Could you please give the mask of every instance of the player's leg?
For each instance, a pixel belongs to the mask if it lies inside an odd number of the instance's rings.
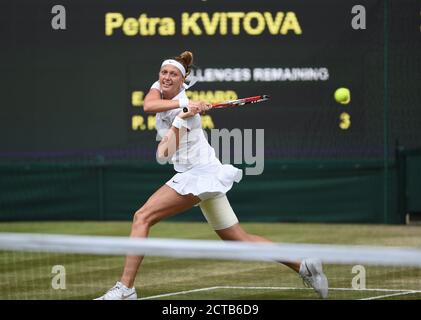
[[[256,235],[248,233],[241,227],[239,223],[238,223],[230,227],[220,230],[214,230],[222,240],[233,241],[245,241],[252,242],[267,243],[271,243],[273,242],[261,236]],[[289,267],[298,273],[300,268],[301,262],[279,261],[281,263]]]
[[[229,241],[244,241],[265,243],[271,243],[272,241],[260,236],[248,233],[241,227],[235,214],[232,209],[226,196],[214,198],[203,201],[200,204],[201,209],[206,219],[221,239]],[[327,279],[323,272],[321,261],[314,259],[306,259],[302,261],[278,261],[281,263],[289,267],[298,273],[308,285],[312,286],[315,290],[322,298],[326,298],[328,293],[328,284]]]
[[[165,184],[153,194],[147,201],[134,215],[130,237],[137,238],[147,237],[152,226],[161,220],[165,218],[183,211],[191,207],[200,202],[199,198],[192,195],[181,195]],[[127,256],[122,277],[120,281],[103,295],[95,300],[137,300],[136,290],[133,286],[138,269],[143,259],[143,256]]]
[[[317,259],[305,259],[300,262],[277,261],[296,271],[308,286],[313,287],[320,297],[326,298],[328,294],[328,280],[324,273],[321,261]],[[271,241],[263,237],[247,233],[238,223],[230,227],[220,230],[215,230],[219,237],[224,240],[257,242],[271,242]]]
[[[137,238],[143,238],[148,236],[150,228],[155,224],[161,220],[168,217],[184,211],[192,207],[201,201],[199,198],[191,194],[185,195],[181,195],[167,185],[163,185],[160,189],[158,189],[134,215],[130,237]],[[143,256],[127,256],[121,281],[126,287],[130,288],[133,286],[137,271],[142,261]]]
[[[203,214],[211,226],[222,240],[237,241],[262,242],[270,243],[271,241],[263,237],[248,233],[241,227],[237,218],[226,196],[222,196],[205,200],[199,204]],[[300,266],[300,262],[281,262],[291,268],[298,273]]]

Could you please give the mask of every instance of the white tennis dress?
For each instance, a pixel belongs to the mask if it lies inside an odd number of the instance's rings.
[[[171,160],[177,173],[165,183],[181,195],[192,194],[204,200],[225,195],[232,187],[234,182],[239,182],[242,178],[242,170],[239,169],[229,164],[222,164],[216,156],[215,151],[208,142],[204,134],[201,124],[201,118],[198,113],[194,116],[186,119],[188,132],[180,139],[179,147],[173,156]],[[158,138],[160,141],[170,128],[175,117],[181,112],[181,108],[161,112],[156,114],[156,127],[158,134]],[[187,98],[184,88],[179,94],[171,100],[178,100],[183,96]],[[157,89],[161,91],[159,81],[153,84],[151,88]]]

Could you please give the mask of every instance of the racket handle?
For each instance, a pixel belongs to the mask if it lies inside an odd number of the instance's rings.
[[[184,107],[183,110],[184,113],[186,113],[190,110],[186,107]]]

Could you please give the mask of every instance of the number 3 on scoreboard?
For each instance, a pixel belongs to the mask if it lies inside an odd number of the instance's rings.
[[[343,130],[348,130],[351,125],[351,117],[348,113],[344,112],[340,114],[340,120],[339,127]]]

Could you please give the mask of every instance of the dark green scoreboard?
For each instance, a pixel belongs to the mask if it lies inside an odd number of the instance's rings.
[[[221,100],[260,94],[270,94],[271,102],[245,107],[241,110],[215,110],[202,117],[205,129],[264,129],[266,158],[382,158],[386,147],[392,146],[396,139],[409,147],[420,143],[420,40],[421,10],[420,1],[353,1],[349,0],[293,1],[86,1],[73,0],[60,2],[66,11],[66,30],[54,30],[51,23],[56,14],[51,12],[56,1],[18,1],[0,2],[0,89],[1,95],[0,158],[94,155],[153,158],[155,145],[154,116],[145,114],[142,108],[143,98],[156,78],[162,60],[186,50],[193,51],[195,58],[194,74],[199,80],[189,94],[193,98],[215,102]],[[366,28],[354,30],[352,7],[363,4],[366,15]],[[351,92],[351,102],[346,106],[333,101],[333,93],[338,87],[348,87]]]

